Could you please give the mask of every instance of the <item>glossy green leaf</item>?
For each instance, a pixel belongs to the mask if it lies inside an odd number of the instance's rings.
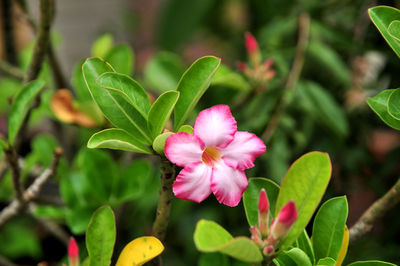
[[[336,262],[335,260],[329,257],[324,258],[320,259],[317,263],[318,266],[335,266]]]
[[[98,105],[105,116],[109,121],[117,127],[125,130],[139,141],[146,144],[151,144],[151,140],[147,133],[147,122],[143,119],[141,119],[141,114],[123,97],[118,93],[106,89],[100,86],[95,82],[101,74],[108,72],[114,72],[113,68],[108,64],[99,58],[88,58],[82,66],[85,81],[94,100]]]
[[[398,20],[396,20],[391,22],[388,28],[388,32],[392,38],[397,39],[395,40],[400,41],[400,21]]]
[[[249,91],[250,88],[250,84],[245,80],[243,76],[233,71],[226,66],[222,64],[221,64],[211,81],[211,85],[215,85],[222,86],[241,91]]]
[[[315,260],[315,256],[313,247],[309,237],[306,230],[303,230],[303,231],[299,236],[296,241],[296,246],[305,252],[310,259],[311,262],[314,266]]]
[[[153,148],[158,154],[163,155],[164,155],[164,150],[166,139],[171,135],[175,133],[171,132],[166,132],[157,136],[153,142],[152,148],[153,146]]]
[[[270,205],[270,213],[273,214],[275,213],[275,207],[277,198],[279,191],[279,186],[271,180],[264,178],[250,178],[248,184],[248,186],[243,195],[243,203],[245,210],[247,220],[250,226],[258,225],[258,202],[260,191],[263,187],[267,194]]]
[[[145,80],[149,87],[160,92],[163,92],[171,90],[175,90],[180,79],[185,70],[185,67],[180,57],[174,53],[166,52],[160,52],[150,59],[145,68],[144,73]]]
[[[150,132],[151,137],[154,139],[162,132],[178,100],[179,96],[179,92],[175,91],[168,91],[159,96],[152,106],[149,112],[148,119],[148,128]]]
[[[134,54],[132,50],[129,46],[125,44],[121,44],[114,47],[110,50],[104,58],[116,71],[116,72],[128,75],[132,75],[134,70]]]
[[[393,91],[389,97],[388,102],[388,106],[387,104],[388,113],[395,118],[395,119],[400,120],[400,88],[398,88]]]
[[[282,242],[282,247],[284,248],[289,246],[294,242],[304,229],[310,220],[320,201],[325,191],[331,176],[331,163],[327,153],[317,152],[310,152],[301,157],[292,164],[282,182],[276,205],[275,216],[277,216],[282,207],[291,200],[295,202],[298,213],[298,218],[287,236]]]
[[[211,221],[204,220],[200,220],[197,224],[194,234],[194,241],[196,246],[199,251],[206,252],[214,252],[218,251],[222,253],[230,256],[241,261],[253,263],[262,261],[263,257],[258,247],[254,242],[249,239],[245,237],[240,237],[234,238],[222,227],[216,223]]]
[[[146,146],[140,142],[139,142],[128,133],[122,129],[115,128],[107,129],[96,133],[88,140],[87,147],[92,149],[97,148],[103,148],[120,150],[148,154],[152,154],[152,151]]]
[[[274,261],[277,265],[282,266],[297,266],[312,266],[311,262],[309,258],[305,252],[298,248],[293,248],[288,251],[283,252],[283,253],[276,258],[275,257]]]
[[[177,129],[184,123],[188,115],[208,88],[212,78],[217,70],[219,66],[221,59],[211,56],[207,56],[201,58],[194,62],[191,66],[183,75],[178,85],[177,89],[180,93],[180,96],[174,110],[174,128]]]
[[[191,134],[193,134],[193,127],[189,125],[182,125],[178,130],[177,132],[185,132]]]
[[[368,11],[370,18],[382,35],[386,41],[398,56],[400,57],[400,42],[391,36],[388,31],[389,26],[392,21],[396,20],[400,20],[400,11],[392,7],[384,6],[378,6],[369,9]]]
[[[400,130],[400,120],[396,119],[391,115],[389,114],[388,109],[388,102],[391,95],[395,90],[391,89],[392,90],[385,90],[380,93],[374,97],[368,98],[367,97],[367,102],[370,107],[386,124],[395,129]]]
[[[344,196],[330,199],[323,204],[318,211],[314,220],[312,238],[316,261],[323,258],[329,257],[337,261],[344,237],[345,226],[348,214],[348,206],[346,197]]]
[[[44,85],[44,81],[36,80],[29,83],[22,88],[17,94],[13,100],[9,118],[8,133],[8,139],[10,144],[14,144],[14,141],[21,127],[30,107],[32,102],[39,93]]]
[[[103,58],[105,58],[105,57],[111,49],[113,45],[113,36],[110,34],[106,33],[97,38],[93,44],[91,50],[92,56]]]
[[[86,234],[86,244],[90,260],[90,266],[109,266],[111,263],[111,259],[113,252],[116,236],[116,231],[114,214],[112,210],[109,206],[102,206],[94,212],[88,227]]]
[[[354,265],[360,266],[358,265],[367,266],[393,266],[397,265],[389,262],[380,261],[376,260],[371,260],[369,261],[360,261],[354,262],[348,265],[349,266],[356,266]]]

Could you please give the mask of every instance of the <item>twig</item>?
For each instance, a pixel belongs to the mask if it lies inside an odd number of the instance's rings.
[[[0,70],[6,74],[19,80],[22,80],[24,76],[24,73],[19,68],[12,65],[5,61],[0,60]]]
[[[50,178],[56,174],[57,167],[59,163],[60,158],[62,154],[62,148],[57,148],[54,153],[53,161],[49,169],[47,169],[38,177],[34,181],[24,192],[20,201],[16,198],[6,207],[0,212],[0,227],[6,223],[9,219],[16,215],[26,207],[29,202],[30,202],[39,194],[42,187]]]
[[[14,147],[10,146],[9,149],[5,150],[5,154],[7,162],[11,171],[13,186],[15,193],[15,198],[18,202],[22,203],[23,199],[23,188],[21,184],[20,177],[21,170],[18,162],[18,158],[15,150]]]
[[[13,1],[11,0],[3,0],[2,3],[2,8],[3,32],[4,32],[3,36],[4,40],[5,54],[8,61],[9,62],[14,65],[17,63],[17,60],[15,48],[16,47],[15,42],[14,33],[15,35],[13,21],[14,23],[13,16]]]
[[[269,142],[279,124],[281,116],[284,114],[286,108],[289,103],[290,98],[291,94],[295,89],[303,67],[304,63],[304,59],[309,37],[310,23],[310,18],[308,14],[301,14],[299,17],[299,35],[296,50],[296,52],[292,67],[285,85],[285,90],[282,95],[282,97],[276,109],[276,110],[263,133],[262,132],[262,137],[265,142]]]
[[[350,236],[349,239],[351,243],[359,239],[371,230],[375,222],[385,214],[389,210],[395,206],[396,204],[400,202],[400,177],[393,187],[383,196],[377,200],[368,208],[354,225],[350,228],[349,232]]]

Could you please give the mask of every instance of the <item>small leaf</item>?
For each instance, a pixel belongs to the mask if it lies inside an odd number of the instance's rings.
[[[311,262],[314,266],[315,260],[315,256],[313,247],[309,237],[306,230],[304,229],[303,231],[297,239],[296,242],[296,246],[302,250],[307,254],[310,259]]]
[[[258,203],[260,191],[263,187],[267,194],[270,205],[270,213],[273,214],[275,213],[275,209],[276,201],[279,191],[279,186],[271,180],[264,178],[250,178],[248,184],[248,186],[243,195],[243,203],[245,210],[247,220],[250,226],[258,225]]]
[[[197,224],[194,234],[194,241],[197,249],[203,252],[213,252],[218,251],[239,260],[250,263],[261,262],[263,258],[261,253],[258,247],[254,242],[249,239],[245,237],[240,237],[234,238],[222,227],[216,223],[211,221],[204,220],[200,220]]]
[[[336,262],[335,260],[329,257],[324,258],[320,259],[317,263],[318,266],[335,266]]]
[[[348,209],[347,200],[345,196],[330,199],[323,204],[318,211],[314,220],[312,238],[316,261],[323,258],[328,257],[337,260],[341,249],[344,237],[345,226],[348,214]]]
[[[166,132],[162,134],[161,134],[155,138],[155,139],[152,146],[155,151],[159,154],[164,156],[164,150],[166,139],[171,135],[175,133],[171,132]]]
[[[389,97],[387,106],[388,108],[388,113],[393,117],[398,120],[400,120],[400,88],[398,88],[393,91]]]
[[[278,265],[291,265],[306,266],[310,266],[312,265],[310,260],[306,253],[300,249],[298,248],[293,248],[288,251],[286,251],[281,255],[280,255],[273,261],[276,261]]]
[[[125,131],[122,129],[112,128],[110,129],[106,129],[102,131],[96,133],[90,138],[88,142],[87,147],[92,149],[97,148],[103,148],[120,150],[148,154],[153,154],[149,148],[138,141]]]
[[[192,64],[188,70],[183,74],[179,83],[177,89],[180,93],[179,99],[174,110],[174,128],[177,129],[184,123],[188,115],[192,110],[198,102],[201,97],[205,92],[209,86],[212,78],[219,66],[221,59],[211,56],[207,56],[199,59]]]
[[[110,264],[116,237],[116,233],[115,220],[113,212],[109,206],[103,206],[95,211],[88,226],[86,234],[86,244],[90,260],[90,266],[109,266]]]
[[[386,124],[395,129],[400,130],[400,120],[395,119],[392,115],[389,114],[388,109],[388,102],[391,95],[395,90],[391,89],[389,90],[385,90],[380,93],[374,97],[368,98],[367,97],[367,102],[370,107]]]
[[[400,57],[400,42],[392,37],[388,31],[389,26],[392,21],[396,20],[400,20],[400,11],[396,8],[385,6],[378,6],[369,9],[368,11],[370,18],[382,35],[386,41],[398,56]]]
[[[36,80],[31,82],[26,85],[18,92],[13,101],[10,113],[8,131],[9,136],[8,136],[10,144],[13,145],[14,141],[27,114],[29,109],[32,102],[39,93],[44,85],[44,81]]]
[[[221,64],[211,81],[211,85],[217,85],[226,87],[240,91],[249,91],[250,87],[250,85],[243,77],[243,76],[233,71],[226,66],[222,64]]]
[[[154,139],[162,132],[174,108],[174,107],[178,100],[179,96],[179,92],[175,91],[168,91],[159,96],[152,106],[149,112],[148,119],[148,128],[150,132],[151,137]]]
[[[185,132],[191,134],[193,134],[193,127],[189,125],[182,125],[178,130],[177,132]]]
[[[346,256],[348,248],[349,242],[349,231],[346,225],[345,228],[343,240],[340,252],[338,258],[336,262],[336,266],[341,266]]]
[[[104,58],[118,73],[120,73],[128,75],[132,75],[134,70],[134,54],[132,50],[129,46],[125,44],[121,44],[114,47],[110,50]]]
[[[395,266],[397,265],[387,262],[386,262],[375,260],[371,260],[369,261],[360,261],[354,262],[350,264],[347,265],[349,266]]]
[[[122,251],[118,259],[116,266],[130,266],[134,265],[136,266],[140,266],[149,261],[160,254],[161,254],[164,249],[163,245],[157,238],[150,236],[146,236],[148,237],[143,237],[137,238],[132,241],[125,246]]]
[[[112,35],[107,33],[102,35],[96,39],[92,46],[91,52],[92,54],[92,56],[98,57],[105,58],[105,57],[111,49],[113,45],[113,37]]]
[[[282,247],[284,248],[289,246],[296,240],[310,220],[324,193],[331,177],[331,163],[328,154],[319,152],[310,152],[301,157],[292,164],[282,182],[276,205],[275,216],[277,216],[282,207],[291,200],[295,202],[298,214],[298,218],[294,224],[288,235],[282,242]]]

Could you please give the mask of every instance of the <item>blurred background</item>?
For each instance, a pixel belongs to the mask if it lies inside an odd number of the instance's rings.
[[[224,70],[215,77],[209,89],[201,100],[192,118],[202,109],[220,103],[229,104],[241,130],[252,132],[263,137],[283,97],[288,103],[272,135],[264,139],[268,151],[256,161],[256,167],[247,172],[247,177],[267,177],[279,183],[292,162],[306,152],[316,150],[328,152],[333,163],[333,176],[324,200],[334,196],[347,195],[349,202],[349,228],[372,203],[389,189],[400,176],[400,133],[386,126],[367,105],[365,100],[385,89],[400,87],[400,61],[370,21],[366,9],[382,4],[400,8],[399,1],[352,0],[190,0],[142,0],[130,1],[84,0],[57,1],[52,36],[52,43],[68,88],[79,96],[78,82],[79,62],[95,54],[112,39],[115,45],[127,44],[133,51],[132,56],[118,59],[122,61],[131,60],[133,77],[155,96],[167,90],[174,89],[185,69],[196,59],[205,55],[214,55],[222,58]],[[86,142],[93,130],[74,125],[63,125],[70,147],[55,180],[46,185],[43,194],[50,195],[54,204],[40,203],[36,216],[53,220],[61,224],[65,230],[75,235],[84,251],[84,229],[93,210],[110,200],[94,197],[87,184],[93,184],[100,190],[108,184],[102,179],[127,178],[132,191],[124,192],[126,196],[123,200],[112,202],[117,218],[118,233],[116,251],[120,251],[127,241],[150,232],[158,197],[159,163],[156,159],[118,152],[86,150]],[[221,224],[234,235],[250,235],[242,204],[235,208],[219,205],[213,196],[209,198],[200,204],[174,199],[165,255],[166,265],[209,265],[210,258],[223,261],[216,265],[237,265],[232,260],[216,255],[203,255],[196,251],[192,236],[198,219],[211,219]],[[62,243],[46,231],[38,220],[27,215],[17,217],[0,229],[0,254],[20,264],[33,265],[43,260],[53,264],[64,258],[66,251]],[[25,17],[21,3],[27,8],[35,21],[38,13],[38,1],[23,1],[1,0],[0,38],[0,58],[24,70],[29,61],[35,34]],[[400,264],[400,214],[398,205],[375,225],[372,232],[350,246],[345,264],[357,260],[378,259]],[[51,160],[52,149],[60,142],[48,121],[57,120],[49,106],[51,95],[60,87],[53,80],[40,108],[36,112],[21,153],[25,158],[27,181],[30,172],[48,166]],[[245,32],[251,32],[258,41],[263,60],[272,59],[273,78],[261,82],[237,68],[237,62],[249,62],[244,43]],[[299,33],[299,16],[309,16],[307,45],[302,55],[304,62],[299,80],[291,89],[286,88],[295,55]],[[19,88],[19,81],[0,71],[0,133],[5,134],[9,109],[9,99]],[[12,194],[9,172],[4,169],[0,181],[0,206],[4,207]],[[51,80],[49,66],[45,65],[42,75]]]

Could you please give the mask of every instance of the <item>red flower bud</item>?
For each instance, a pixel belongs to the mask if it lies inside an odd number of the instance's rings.
[[[258,210],[260,214],[268,214],[269,210],[269,203],[267,195],[265,190],[263,189],[261,189],[259,197],[258,206]]]
[[[252,34],[248,32],[245,35],[245,42],[246,48],[249,54],[255,53],[258,52],[258,44],[256,40]]]
[[[71,237],[69,242],[68,249],[68,254],[69,262],[70,266],[78,266],[79,264],[79,250],[76,242],[74,238],[72,237]]]
[[[244,63],[239,61],[238,63],[237,61],[237,69],[238,69],[244,73],[246,73],[248,69],[247,65]]]
[[[270,245],[268,246],[266,246],[263,250],[263,254],[267,256],[269,256],[273,255],[274,251],[274,246]]]
[[[285,205],[284,205],[279,213],[278,217],[275,220],[271,226],[271,234],[275,240],[278,240],[283,238],[287,235],[291,228],[293,224],[297,219],[297,210],[294,201],[290,201]]]

